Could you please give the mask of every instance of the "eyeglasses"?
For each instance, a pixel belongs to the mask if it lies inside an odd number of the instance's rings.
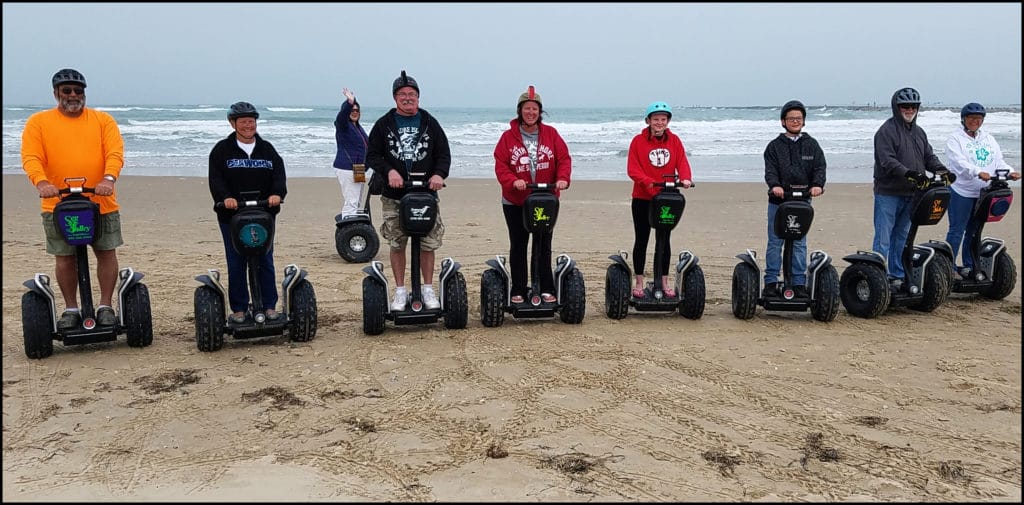
[[[802,117],[786,117],[785,120],[792,123],[804,121]]]
[[[356,108],[352,109],[352,112],[355,113],[359,113],[360,111],[360,109],[354,109]]]
[[[60,90],[61,93],[65,95],[72,95],[73,93],[79,95],[84,95],[84,87],[62,87]]]
[[[915,110],[919,109],[919,105],[913,104],[900,104],[899,107],[901,109]]]
[[[396,93],[395,96],[401,98],[418,98],[418,94],[414,92],[403,92],[401,93]]]

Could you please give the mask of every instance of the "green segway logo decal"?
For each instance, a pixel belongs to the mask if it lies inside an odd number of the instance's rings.
[[[74,236],[86,234],[90,231],[90,227],[79,224],[79,215],[64,216],[66,234],[69,236]]]
[[[660,213],[658,217],[659,223],[664,224],[672,224],[676,222],[679,216],[672,214],[672,210],[670,206],[660,206]]]
[[[534,222],[550,221],[551,217],[545,214],[544,208],[540,207],[536,207],[534,210],[534,214],[533,218]]]
[[[250,223],[242,227],[239,233],[239,237],[242,243],[249,247],[260,247],[266,242],[268,233],[264,227],[254,223]]]

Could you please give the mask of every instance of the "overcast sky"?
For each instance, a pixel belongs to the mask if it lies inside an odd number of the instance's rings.
[[[391,83],[403,68],[420,83],[422,106],[485,107],[511,105],[528,84],[534,84],[548,107],[628,107],[663,99],[674,105],[778,105],[793,97],[811,104],[887,104],[895,89],[915,86],[926,103],[962,104],[967,101],[1004,105],[1021,103],[1021,3],[668,4],[551,4],[535,3],[457,4],[366,3],[356,4],[171,3],[155,4],[29,4],[3,2],[3,104],[53,104],[50,78],[58,68],[73,67],[87,76],[90,105],[141,104],[226,104],[243,99],[259,105],[335,105],[347,85],[366,106],[392,106]]]

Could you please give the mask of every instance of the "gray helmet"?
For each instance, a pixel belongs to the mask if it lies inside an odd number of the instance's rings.
[[[253,105],[247,102],[242,101],[231,104],[227,117],[230,121],[242,117],[251,117],[257,119],[259,118],[259,113]]]
[[[397,93],[399,89],[406,86],[411,87],[416,90],[417,94],[420,92],[418,85],[416,81],[413,77],[407,75],[405,70],[402,70],[400,76],[394,80],[392,88],[393,88],[393,96]]]
[[[52,78],[52,86],[55,88],[61,84],[70,83],[80,84],[84,89],[86,86],[86,81],[84,76],[76,70],[67,68],[56,71]]]
[[[805,119],[807,114],[804,104],[797,100],[792,100],[785,103],[782,108],[780,115],[780,119],[785,119],[787,113],[791,110],[799,110]]]
[[[897,91],[895,95],[895,106],[908,104],[920,106],[921,102],[919,93],[913,88],[906,87]]]

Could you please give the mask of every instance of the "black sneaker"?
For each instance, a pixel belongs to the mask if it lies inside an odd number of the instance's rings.
[[[73,329],[77,327],[81,324],[81,315],[80,311],[64,311],[57,324],[58,329],[65,330]]]
[[[890,291],[896,293],[900,291],[903,285],[903,281],[900,279],[892,279],[889,281]]]
[[[809,298],[810,296],[806,288],[806,286],[802,285],[798,285],[793,288],[795,298]]]
[[[762,296],[764,298],[776,298],[781,296],[779,289],[781,283],[775,282],[773,283],[767,283],[763,291]]]
[[[112,326],[118,324],[118,319],[116,314],[114,310],[110,307],[100,307],[97,312],[97,323],[102,326]]]

